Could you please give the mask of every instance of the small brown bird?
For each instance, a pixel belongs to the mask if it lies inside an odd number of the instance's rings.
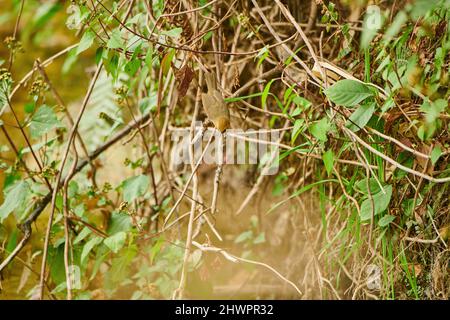
[[[208,93],[202,93],[202,103],[206,113],[208,117],[213,123],[216,129],[223,133],[226,129],[230,128],[230,115],[222,94],[217,88],[216,79],[214,73],[210,72],[205,73],[205,78],[208,90]]]

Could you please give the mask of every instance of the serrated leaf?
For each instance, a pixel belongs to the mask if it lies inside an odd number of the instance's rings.
[[[115,29],[111,32],[110,37],[110,38],[107,43],[107,47],[111,49],[114,49],[121,48],[124,46],[124,42],[121,36],[121,33],[119,29]]]
[[[0,222],[3,222],[9,215],[12,212],[20,205],[24,202],[30,190],[28,183],[23,180],[18,182],[9,190],[3,203],[0,208]]]
[[[46,105],[42,105],[38,110],[33,116],[29,125],[30,129],[31,137],[35,138],[39,137],[51,130],[57,127],[61,126],[61,124],[53,110],[53,109]]]
[[[362,105],[355,110],[349,118],[346,123],[346,127],[355,132],[359,131],[362,128],[368,123],[372,116],[375,110],[375,104],[373,103],[371,104],[367,105]]]
[[[351,107],[358,104],[369,97],[373,96],[372,92],[368,86],[360,82],[353,80],[348,79],[344,79],[337,82],[332,86],[324,91],[326,95],[333,103],[347,107]]]
[[[148,188],[149,184],[149,177],[145,175],[140,175],[138,176],[132,177],[128,179],[123,182],[123,196],[125,201],[130,202],[143,195],[144,195]]]

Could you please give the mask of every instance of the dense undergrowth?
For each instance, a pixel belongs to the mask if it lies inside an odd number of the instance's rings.
[[[135,299],[195,297],[212,298],[448,299],[450,294],[449,127],[450,1],[382,1],[221,1],[0,1],[0,34],[4,40],[0,58],[1,162],[3,201],[0,210],[0,297],[70,299],[127,298]],[[213,72],[231,115],[232,129],[275,129],[280,133],[277,175],[263,175],[268,162],[257,165],[176,165],[171,164],[172,132],[206,118],[200,93],[205,92],[205,73]]]

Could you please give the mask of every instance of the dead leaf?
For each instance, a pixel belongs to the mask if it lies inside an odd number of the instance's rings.
[[[178,87],[179,97],[182,98],[186,95],[187,91],[189,88],[189,86],[193,79],[195,74],[192,69],[186,63],[184,66],[179,69],[175,71],[175,76],[178,82]]]

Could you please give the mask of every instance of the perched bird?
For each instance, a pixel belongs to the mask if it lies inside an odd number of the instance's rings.
[[[223,133],[226,129],[230,128],[230,116],[229,111],[227,107],[221,92],[217,89],[217,85],[215,76],[213,72],[205,73],[205,78],[208,90],[208,93],[202,93],[202,103],[206,113],[208,117],[213,123],[216,129]]]

